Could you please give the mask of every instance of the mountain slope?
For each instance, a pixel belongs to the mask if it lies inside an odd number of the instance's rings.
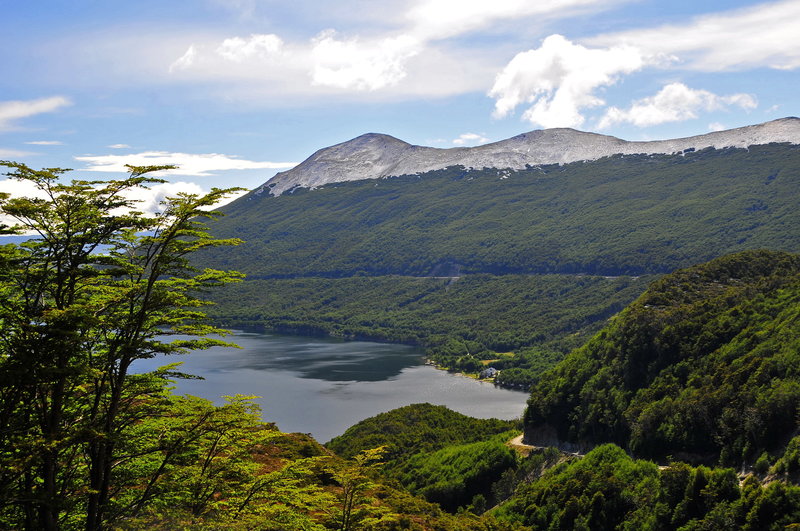
[[[448,169],[417,176],[333,184],[314,190],[303,189],[278,197],[250,194],[223,208],[226,216],[214,224],[214,231],[221,237],[240,237],[248,242],[237,248],[205,255],[208,265],[241,270],[253,278],[372,275],[453,276],[476,273],[551,273],[616,275],[662,273],[737,251],[759,247],[800,252],[800,212],[795,205],[800,193],[800,146],[772,144],[744,149],[704,150],[678,155],[636,155],[605,158],[595,162],[545,166],[514,171]]]
[[[322,149],[294,168],[278,174],[256,190],[256,195],[266,192],[277,196],[296,187],[312,188],[331,183],[424,173],[458,165],[468,168],[524,169],[528,166],[568,163],[585,160],[594,160],[616,154],[669,154],[710,148],[740,147],[786,142],[800,144],[800,118],[785,118],[761,124],[685,138],[644,142],[629,142],[614,137],[562,128],[532,131],[509,139],[480,146],[444,149],[412,145],[388,135],[369,133],[346,142]]]
[[[616,442],[641,456],[664,459],[670,456],[731,466],[755,460],[763,451],[779,452],[796,432],[800,410],[800,256],[766,251],[750,251],[724,257],[662,277],[585,346],[573,352],[542,379],[532,393],[525,419],[525,439],[532,444],[559,444],[585,448],[603,442]]]

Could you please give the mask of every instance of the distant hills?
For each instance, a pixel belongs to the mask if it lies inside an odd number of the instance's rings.
[[[369,133],[340,144],[321,149],[294,168],[278,174],[256,190],[256,194],[267,193],[278,195],[297,187],[312,188],[332,183],[405,175],[420,174],[455,166],[478,170],[488,168],[520,170],[533,166],[595,160],[617,154],[671,154],[708,148],[745,147],[773,143],[800,143],[800,119],[791,117],[755,125],[680,139],[629,142],[615,137],[561,128],[532,131],[509,139],[475,147],[462,147],[443,149],[412,145],[388,135]]]

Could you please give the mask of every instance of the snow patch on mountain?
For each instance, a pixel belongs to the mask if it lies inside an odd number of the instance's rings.
[[[369,133],[343,143],[321,149],[296,167],[277,174],[254,192],[258,195],[266,191],[276,196],[297,187],[314,188],[331,183],[416,174],[458,165],[473,169],[493,168],[502,169],[523,169],[527,166],[594,160],[616,154],[668,154],[710,148],[722,149],[728,147],[745,148],[749,146],[772,143],[785,143],[800,144],[800,119],[791,117],[755,125],[690,137],[657,141],[626,141],[615,137],[565,128],[538,130],[526,133],[501,141],[474,147],[460,147],[444,149],[412,145],[389,135]]]

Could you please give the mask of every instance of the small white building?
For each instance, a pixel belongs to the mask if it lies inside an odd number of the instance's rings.
[[[488,367],[479,373],[479,378],[482,379],[487,379],[496,377],[496,376],[499,372],[498,370],[493,367]]]

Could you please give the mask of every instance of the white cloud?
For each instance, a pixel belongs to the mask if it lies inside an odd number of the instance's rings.
[[[592,49],[572,43],[561,35],[551,35],[544,40],[540,48],[517,54],[497,76],[494,84],[488,95],[496,99],[494,115],[499,118],[507,116],[519,105],[530,104],[522,116],[526,120],[544,127],[578,127],[585,121],[581,109],[603,105],[604,101],[595,94],[597,89],[614,84],[619,75],[633,72],[643,67],[649,59],[633,47],[614,47],[606,49]]]
[[[720,96],[705,90],[697,89],[692,89],[681,83],[671,83],[662,88],[656,95],[635,101],[626,111],[612,106],[606,112],[598,124],[598,128],[603,129],[619,123],[627,122],[639,127],[643,127],[697,118],[699,112],[703,111],[707,112],[724,109],[731,106],[736,106],[746,110],[751,110],[757,107],[757,101],[753,96],[746,94],[736,94]]]
[[[46,198],[45,194],[36,189],[35,185],[29,181],[7,178],[0,181],[0,193],[6,193],[13,197],[31,197]],[[16,219],[10,216],[4,214],[0,214],[0,223],[9,226],[13,226],[18,223]],[[3,156],[1,152],[0,156]]]
[[[127,173],[126,164],[137,166],[160,165],[177,165],[177,169],[169,170],[169,175],[201,176],[208,176],[217,171],[288,168],[297,165],[297,162],[261,162],[251,161],[216,153],[204,154],[173,153],[161,151],[150,151],[141,153],[122,155],[76,156],[75,159],[87,163],[86,171],[117,172]]]
[[[457,138],[452,141],[452,143],[459,146],[472,145],[484,144],[490,141],[490,139],[478,134],[472,133],[464,133]]]
[[[194,44],[191,44],[188,48],[184,54],[173,62],[169,67],[169,72],[172,73],[176,71],[190,69],[188,68],[192,67],[198,54],[197,50]]]
[[[678,25],[664,25],[658,27],[603,35],[587,40],[587,44],[604,46],[628,44],[653,53],[675,54],[680,58],[682,66],[697,70],[712,72],[726,70],[740,70],[763,67],[788,70],[800,67],[800,41],[797,37],[800,17],[800,3],[796,0],[786,0],[778,2],[767,3],[719,14],[706,15],[694,18],[690,23]]]
[[[52,112],[62,107],[72,104],[67,98],[58,96],[31,100],[24,100],[0,102],[0,130],[9,127],[13,121],[35,115],[48,112]]]
[[[715,132],[722,131],[726,129],[727,129],[725,125],[719,122],[713,122],[708,125],[709,132],[710,131]]]
[[[131,189],[126,192],[125,197],[129,199],[137,202],[136,208],[146,213],[153,214],[162,210],[161,202],[170,197],[174,197],[181,193],[189,194],[202,195],[208,191],[196,183],[181,181],[156,184],[146,188],[139,188]],[[210,208],[209,210],[221,207],[248,192],[244,191],[232,194]]]
[[[439,40],[456,36],[490,27],[502,20],[517,20],[527,17],[564,17],[574,14],[576,10],[589,8],[604,9],[620,1],[615,2],[592,0],[542,0],[538,1],[524,0],[417,0],[407,13],[406,18],[409,22],[410,32],[422,39],[431,40]]]
[[[239,37],[235,37],[226,39],[217,47],[216,52],[222,57],[230,61],[240,63],[248,60],[268,57],[280,53],[283,46],[283,42],[277,35],[271,34],[253,34],[246,40]]]
[[[496,50],[476,50],[445,41],[468,33],[485,30],[497,31],[493,23],[506,21],[517,24],[526,18],[539,22],[547,18],[566,17],[589,10],[600,10],[632,0],[545,0],[538,2],[523,0],[406,0],[404,9],[401,2],[379,8],[359,3],[338,4],[334,13],[327,12],[327,18],[338,19],[345,10],[357,10],[356,19],[368,11],[369,29],[339,33],[332,29],[323,31],[311,39],[286,41],[274,34],[235,36],[220,40],[203,40],[194,42],[171,64],[169,71],[185,79],[242,80],[261,81],[266,91],[302,97],[309,94],[328,94],[379,93],[394,96],[437,96],[469,92],[486,86],[486,81],[496,70]],[[326,6],[314,5],[315,12],[332,11]],[[486,60],[491,55],[492,69],[487,73]],[[264,94],[250,87],[249,93]]]
[[[38,190],[31,181],[7,178],[0,181],[0,192],[9,194],[13,197],[18,197],[22,196],[27,197],[38,197],[42,198],[46,197],[45,194]]]
[[[162,209],[161,202],[170,197],[174,197],[181,193],[203,195],[208,191],[196,183],[181,181],[156,184],[146,188],[133,188],[126,191],[125,197],[136,202],[135,209],[148,214],[155,214]],[[23,197],[47,199],[46,194],[36,188],[34,184],[29,181],[13,179],[0,180],[0,192],[7,193],[13,197]],[[208,209],[212,210],[221,207],[244,195],[247,191],[242,191],[231,194]],[[14,226],[17,222],[12,216],[0,215],[0,223]]]
[[[49,141],[44,140],[40,141],[34,141],[24,142],[29,145],[33,145],[52,146],[63,145],[63,142],[59,141]]]
[[[109,145],[106,147],[113,149],[121,149],[130,148],[131,146],[127,144],[120,143],[116,144]]]
[[[314,64],[312,75],[313,84],[340,88],[372,91],[388,86],[396,84],[406,76],[405,62],[420,51],[421,43],[407,34],[363,43],[357,39],[338,40],[334,31],[328,30],[318,35],[313,41],[312,56]]]

